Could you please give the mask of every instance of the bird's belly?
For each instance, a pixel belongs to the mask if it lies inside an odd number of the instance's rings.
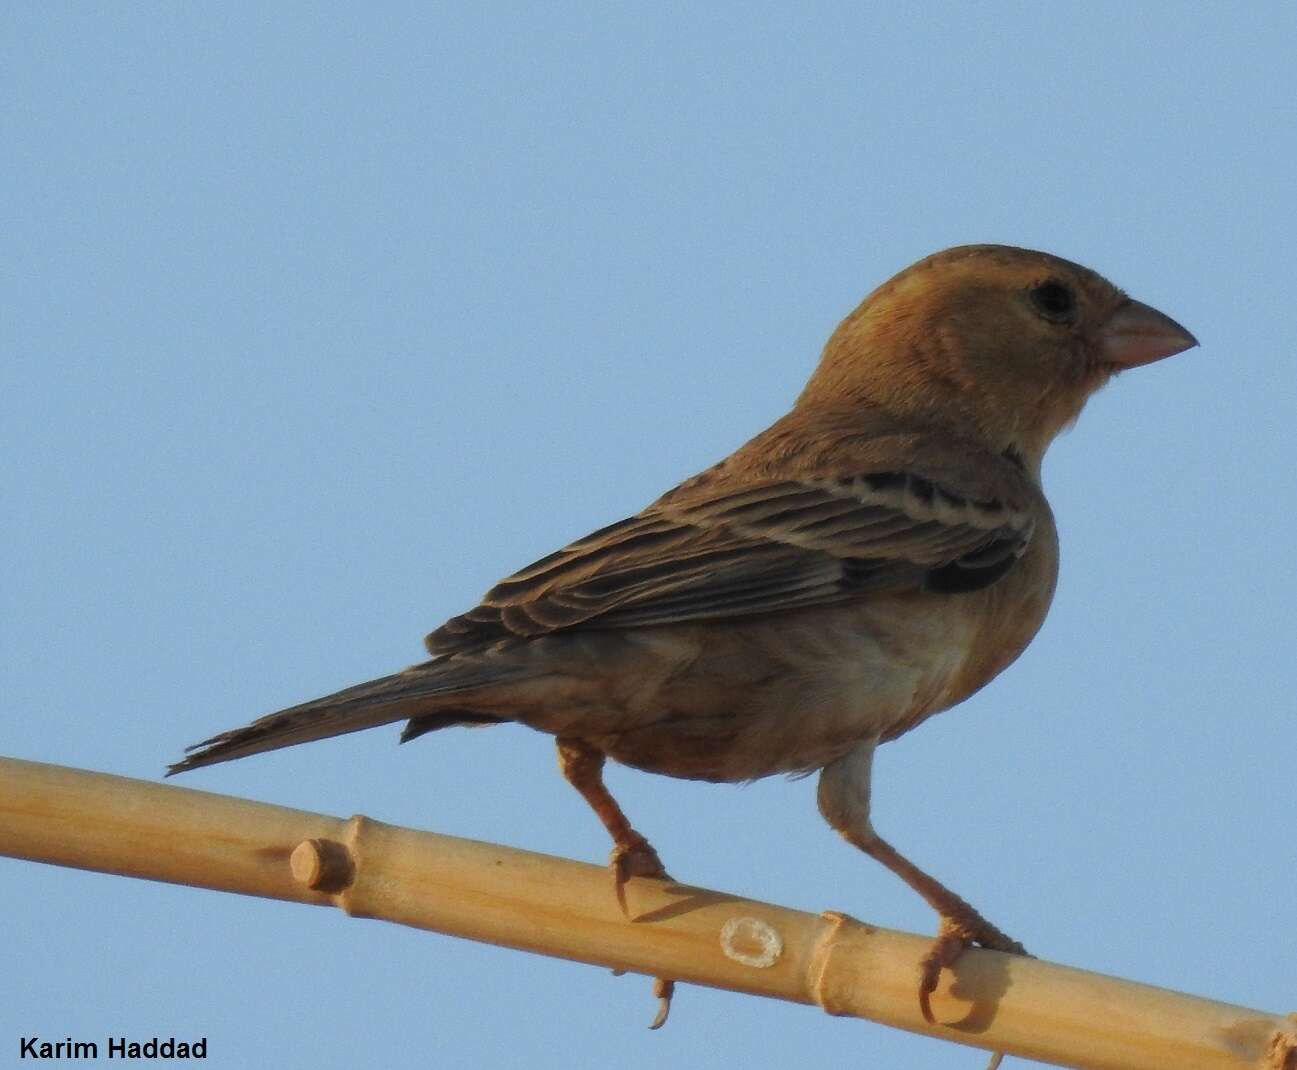
[[[742,629],[715,627],[674,628],[644,639],[659,646],[662,671],[633,680],[612,705],[621,709],[595,711],[578,733],[617,760],[644,770],[691,779],[739,782],[778,773],[800,773],[820,768],[851,750],[860,740],[894,735],[964,697],[957,691],[974,630],[958,615],[932,613],[922,594],[886,606],[846,607],[747,623]]]

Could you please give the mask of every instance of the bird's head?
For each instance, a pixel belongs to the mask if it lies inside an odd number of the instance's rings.
[[[1035,469],[1051,439],[1076,418],[1089,395],[1119,371],[1175,354],[1197,344],[1192,335],[1169,317],[1129,297],[1099,275],[1079,265],[1045,253],[1005,246],[979,245],[951,248],[918,262],[876,289],[835,331],[798,405],[858,403],[881,408],[903,419],[932,423],[979,439],[998,452],[1014,449]]]

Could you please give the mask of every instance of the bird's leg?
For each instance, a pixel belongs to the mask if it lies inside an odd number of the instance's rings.
[[[936,988],[943,968],[951,966],[970,943],[998,951],[1021,955],[1028,954],[1023,946],[1002,932],[956,894],[908,860],[875,832],[869,818],[870,775],[875,741],[866,741],[847,755],[826,767],[821,774],[818,793],[820,809],[826,819],[846,840],[887,867],[909,885],[941,916],[938,936],[920,964],[919,1003],[924,1017],[930,1024],[935,1022],[929,999]]]
[[[603,782],[602,771],[605,761],[604,753],[577,738],[559,737],[557,743],[560,767],[566,779],[577,789],[599,818],[614,841],[614,847],[610,857],[617,899],[623,913],[629,916],[625,893],[625,885],[629,878],[639,876],[671,880],[655,850],[643,835],[635,830]]]
[[[849,841],[891,870],[919,894],[940,916],[941,920],[936,940],[920,964],[920,1009],[928,1023],[935,1023],[929,1000],[937,986],[942,969],[953,965],[965,948],[971,944],[1011,954],[1026,955],[1026,949],[991,923],[965,901],[911,862],[875,833],[868,838],[858,838],[839,829]]]
[[[561,771],[570,784],[578,790],[606,828],[615,843],[610,858],[616,898],[624,915],[629,916],[624,886],[631,877],[638,876],[671,880],[655,850],[643,835],[635,830],[603,782],[602,771],[605,761],[605,753],[575,737],[558,737],[556,741]],[[657,977],[654,981],[654,994],[659,1000],[659,1010],[650,1028],[657,1029],[666,1022],[674,989],[674,981]]]

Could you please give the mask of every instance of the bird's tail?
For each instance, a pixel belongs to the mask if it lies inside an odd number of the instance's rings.
[[[169,766],[166,776],[258,753],[313,741],[411,718],[411,725],[402,740],[451,724],[493,723],[506,718],[469,710],[452,709],[458,696],[462,702],[463,693],[501,680],[500,667],[439,657],[399,673],[369,681],[263,717],[243,727],[225,732],[186,748],[186,758]]]

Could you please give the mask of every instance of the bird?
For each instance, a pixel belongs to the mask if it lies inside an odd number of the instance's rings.
[[[1058,530],[1040,478],[1048,445],[1076,420],[1089,396],[1120,373],[1198,345],[1186,328],[1081,265],[1048,253],[987,243],[951,248],[919,260],[875,289],[837,326],[792,410],[724,459],[683,482],[634,515],[589,534],[501,580],[474,606],[427,635],[428,661],[275,713],[192,745],[166,775],[403,720],[402,743],[443,728],[518,722],[555,737],[561,772],[589,804],[612,838],[611,871],[620,904],[631,877],[670,878],[657,852],[628,819],[602,780],[606,758],[651,773],[710,782],[746,782],[775,774],[818,774],[817,805],[830,827],[912,887],[939,915],[938,937],[919,965],[919,1003],[928,1022],[939,975],[970,945],[1023,955],[1026,949],[880,836],[870,820],[871,771],[875,749],[979,691],[1022,653],[1045,620],[1058,576]],[[669,1007],[674,982],[658,978],[659,1026]]]

